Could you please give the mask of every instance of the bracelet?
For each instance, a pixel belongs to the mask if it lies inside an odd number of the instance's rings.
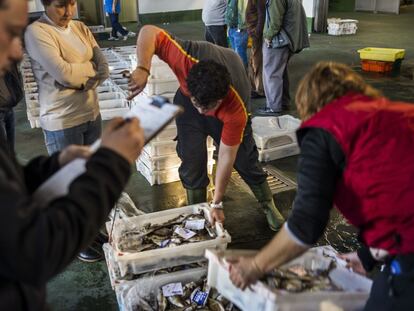
[[[142,66],[138,66],[135,68],[140,69],[144,71],[149,75],[151,75],[150,70],[149,71],[146,67]]]
[[[223,203],[222,201],[218,203],[214,203],[212,202],[210,203],[210,207],[214,209],[223,209]]]

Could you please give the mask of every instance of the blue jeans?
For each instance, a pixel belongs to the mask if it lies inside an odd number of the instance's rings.
[[[4,111],[0,111],[0,134],[4,139],[7,143],[10,151],[14,152],[15,136],[15,118],[13,108]]]
[[[128,33],[128,31],[124,29],[120,23],[119,22],[119,14],[117,13],[109,13],[112,29],[112,37],[118,37],[118,31],[122,36],[126,36]]]
[[[99,114],[95,121],[89,121],[80,125],[74,127],[61,130],[51,131],[43,130],[45,141],[46,147],[49,154],[50,155],[58,151],[60,151],[66,147],[72,144],[83,145],[89,145],[95,142],[101,135],[102,130],[101,117]]]
[[[240,56],[245,67],[246,69],[248,65],[247,51],[248,35],[248,34],[246,30],[244,30],[238,31],[238,29],[234,27],[230,27],[232,28],[229,28],[229,37],[231,46],[234,51]]]

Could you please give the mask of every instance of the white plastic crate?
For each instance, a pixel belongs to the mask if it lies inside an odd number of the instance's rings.
[[[116,117],[123,117],[129,112],[129,108],[128,107],[124,107],[124,108],[103,109],[100,110],[102,120],[110,120]]]
[[[179,155],[173,154],[164,156],[160,156],[150,157],[146,152],[142,152],[141,156],[139,157],[139,161],[143,162],[144,165],[152,171],[154,171],[167,170],[173,168],[177,168],[181,163],[181,159],[177,156]],[[214,148],[210,148],[208,151],[207,159],[211,160],[213,157]]]
[[[162,130],[157,136],[153,138],[153,141],[170,141],[174,139],[177,135],[177,130],[175,122],[172,122],[172,123]]]
[[[266,162],[283,158],[299,154],[300,153],[300,149],[297,143],[291,143],[293,144],[284,145],[277,147],[269,149],[258,149],[259,157],[258,156],[259,161],[264,162]]]
[[[177,79],[176,78],[156,79],[150,78],[147,83],[145,89],[144,87],[143,93],[144,93],[149,96],[157,95],[161,95],[165,93],[169,93],[176,92],[179,87],[179,84]]]
[[[337,36],[342,35],[347,35],[356,34],[356,32],[358,28],[357,26],[358,20],[348,19],[333,18],[329,18],[327,21],[328,21],[328,34]]]
[[[144,151],[150,156],[152,157],[156,156],[160,156],[174,154],[176,153],[176,149],[177,141],[171,140],[172,141],[167,140],[157,141],[158,140],[153,140],[148,144],[144,147]],[[207,148],[209,149],[213,147],[214,147],[213,140],[210,136],[207,139]]]
[[[163,248],[133,253],[121,252],[117,249],[114,257],[117,262],[122,276],[129,274],[139,274],[150,271],[197,262],[204,259],[204,253],[206,249],[215,249],[224,250],[231,241],[231,237],[220,223],[216,223],[215,228],[217,235],[215,239],[192,243],[169,248]],[[199,204],[152,213],[115,221],[113,233],[113,240],[116,241],[119,234],[123,231],[129,228],[136,230],[149,223],[154,224],[166,222],[180,215],[185,214],[199,213],[202,210],[206,219],[210,219],[210,208],[207,203]],[[110,230],[112,223],[107,221],[107,228]]]
[[[153,171],[149,168],[140,160],[139,159],[136,163],[137,169],[147,180],[150,184],[151,186],[155,185],[159,185],[173,182],[178,181],[181,179],[179,177],[178,166],[158,171]]]
[[[325,291],[296,293],[292,293],[282,290],[271,289],[266,285],[260,281],[243,291],[234,286],[229,277],[228,265],[222,257],[236,255],[253,255],[252,251],[238,251],[236,250],[221,252],[206,250],[206,256],[209,260],[208,277],[208,285],[214,287],[223,295],[244,311],[249,311],[253,310],[258,311],[284,311],[321,310],[321,306],[329,302],[332,305],[343,309],[338,310],[361,310],[366,302],[372,285],[372,281],[362,276],[352,272],[342,267],[338,267],[332,270],[329,274],[331,281],[337,286],[343,289],[343,291]],[[310,250],[300,257],[290,262],[283,267],[299,264],[310,265],[328,260],[326,257],[320,254],[320,248],[316,248]]]
[[[171,141],[152,141],[144,147],[144,151],[151,157],[156,156],[161,156],[165,155],[176,154],[176,149],[177,141],[169,140]]]
[[[122,108],[128,108],[129,111],[127,100],[124,98],[117,98],[119,99],[115,99],[101,100],[99,102],[99,106],[101,110],[109,109]]]
[[[125,99],[125,95],[123,93],[119,92],[100,92],[102,93],[98,93],[98,99],[99,101],[112,100],[121,99]]]
[[[115,260],[114,255],[114,251],[112,247],[109,243],[105,243],[102,247],[103,251],[104,251],[105,259],[107,265],[111,286],[115,290],[115,286],[119,284],[121,277],[119,268],[118,264]]]
[[[296,130],[300,127],[301,122],[300,120],[289,115],[285,115],[277,117],[254,117],[252,120],[253,137],[254,137],[257,147],[261,149],[266,149],[291,144],[297,142],[296,134]]]
[[[136,280],[123,282],[115,288],[115,289],[120,311],[130,311],[141,310],[140,308],[138,297],[147,297],[152,293],[156,292],[161,287],[168,284],[181,282],[183,286],[187,283],[191,282],[195,282],[206,276],[207,272],[206,268],[200,267],[171,273],[167,274],[157,275],[153,277],[149,277]]]

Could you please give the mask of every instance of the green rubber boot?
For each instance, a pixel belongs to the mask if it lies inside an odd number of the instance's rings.
[[[187,204],[190,205],[206,202],[207,198],[207,189],[205,188],[200,188],[198,189],[186,189],[187,199]]]
[[[266,180],[264,183],[257,185],[249,185],[250,188],[263,209],[265,213],[270,229],[274,231],[278,231],[284,223],[285,219],[277,208],[274,202],[273,195]]]

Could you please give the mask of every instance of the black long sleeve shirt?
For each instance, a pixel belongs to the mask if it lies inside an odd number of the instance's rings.
[[[86,163],[86,172],[73,181],[66,196],[53,200],[45,207],[38,206],[31,196],[36,188],[59,168],[57,154],[50,157],[40,157],[33,160],[23,168],[17,164],[15,157],[7,153],[4,142],[0,142],[0,246],[2,250],[0,257],[0,310],[45,310],[45,283],[60,272],[75,258],[76,254],[90,244],[105,221],[110,210],[120,195],[130,175],[130,166],[127,161],[109,149],[101,148]]]
[[[345,166],[345,157],[341,148],[332,135],[326,131],[318,128],[299,129],[298,136],[301,146],[301,153],[299,157],[297,178],[298,188],[292,211],[288,219],[287,224],[288,230],[298,242],[307,245],[314,245],[323,233],[329,220],[329,214],[332,207],[337,182],[341,178],[343,170]]]

